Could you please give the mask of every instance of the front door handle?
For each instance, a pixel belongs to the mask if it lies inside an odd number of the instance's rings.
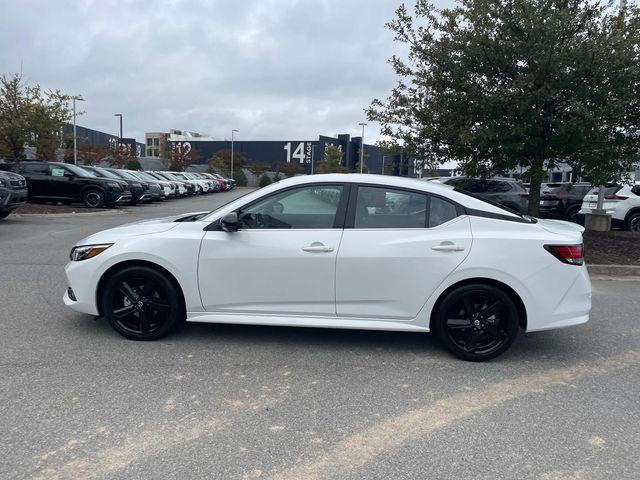
[[[465,247],[461,245],[457,245],[451,242],[446,241],[448,242],[442,242],[441,244],[437,245],[431,247],[432,250],[439,251],[461,251],[465,250]]]
[[[334,248],[329,246],[326,246],[320,242],[314,242],[308,246],[302,247],[302,251],[316,253],[321,252],[319,253],[326,252],[331,252],[335,249]]]

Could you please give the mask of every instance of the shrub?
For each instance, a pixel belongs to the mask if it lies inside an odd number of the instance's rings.
[[[274,183],[280,181],[281,179],[280,173],[279,172],[275,172],[275,173],[272,180]]]
[[[233,177],[236,182],[237,187],[238,186],[247,186],[248,182],[247,178],[242,168],[238,168],[237,170],[234,170],[234,174]]]
[[[266,173],[262,175],[259,180],[259,187],[264,187],[272,183],[271,180],[267,174]]]

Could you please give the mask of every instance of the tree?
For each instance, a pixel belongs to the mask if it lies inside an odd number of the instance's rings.
[[[27,85],[23,83],[21,74],[0,76],[0,150],[9,158],[19,161],[25,158],[25,146],[37,147],[40,151],[38,157],[53,160],[55,156],[55,151],[62,143],[61,131],[63,126],[71,117],[71,113],[68,107],[68,101],[72,98],[58,90],[44,90],[38,85]]]
[[[263,174],[269,170],[269,166],[263,163],[254,163],[247,166],[247,169],[252,173],[259,176]]]
[[[197,161],[202,157],[198,150],[189,143],[177,143],[173,144],[169,152],[168,163],[169,161],[169,170],[182,172],[186,170],[189,166]]]
[[[237,186],[247,186],[248,182],[246,175],[244,172],[243,168],[234,168],[234,173],[233,178],[236,182]]]
[[[213,173],[218,173],[226,177],[230,177],[231,159],[231,151],[228,149],[223,149],[214,154],[209,161],[209,165],[208,170]],[[234,177],[236,169],[240,169],[247,164],[248,160],[245,154],[241,152],[234,152]]]
[[[99,165],[104,160],[111,157],[112,152],[107,147],[90,144],[86,138],[78,137],[76,143],[76,153],[78,162],[87,165]],[[67,144],[64,153],[64,162],[73,163],[73,138],[67,140]]]
[[[138,160],[136,154],[129,149],[126,145],[119,145],[114,149],[108,150],[109,154],[107,158],[110,164],[111,165],[117,168],[129,168],[126,166],[133,164],[138,164]]]
[[[345,173],[349,170],[342,166],[342,152],[337,146],[331,145],[325,149],[325,153],[323,158],[320,163],[316,171],[321,174],[328,173]]]
[[[291,162],[293,163],[283,163],[278,166],[278,171],[283,174],[288,178],[303,173],[304,171],[300,164]]]
[[[633,5],[614,10],[610,3],[580,0],[460,0],[458,7],[438,11],[425,0],[416,0],[412,14],[402,5],[396,11],[396,18],[386,25],[395,33],[395,39],[408,47],[408,58],[393,57],[390,62],[400,79],[386,101],[374,100],[368,111],[368,119],[381,121],[383,134],[402,141],[409,154],[423,159],[426,167],[434,167],[446,160],[457,160],[465,173],[486,176],[522,167],[531,179],[529,214],[538,215],[540,185],[546,170],[558,162],[566,162],[596,183],[616,179],[631,168],[640,146],[640,56],[637,46],[640,42],[640,10]]]

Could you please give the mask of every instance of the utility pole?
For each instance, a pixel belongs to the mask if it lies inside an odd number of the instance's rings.
[[[357,125],[363,126],[362,127],[361,147],[360,150],[360,171],[361,175],[363,173],[364,163],[364,141],[365,127],[367,123],[362,122]]]

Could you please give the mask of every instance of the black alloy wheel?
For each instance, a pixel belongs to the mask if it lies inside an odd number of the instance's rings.
[[[107,282],[102,298],[103,313],[114,329],[127,338],[135,340],[155,340],[168,334],[185,319],[183,302],[177,286],[163,274],[153,268],[137,266],[126,268],[112,275]]]
[[[503,291],[495,286],[484,284],[469,284],[452,291],[445,297],[436,313],[433,326],[439,338],[451,353],[464,360],[477,361],[490,360],[502,354],[511,346],[517,335],[519,327],[518,311],[512,299]]]
[[[640,233],[640,212],[636,213],[631,214],[627,220],[627,228],[630,232],[639,233]]]
[[[101,208],[104,204],[104,195],[99,190],[91,189],[84,192],[83,197],[83,202],[87,208]]]

